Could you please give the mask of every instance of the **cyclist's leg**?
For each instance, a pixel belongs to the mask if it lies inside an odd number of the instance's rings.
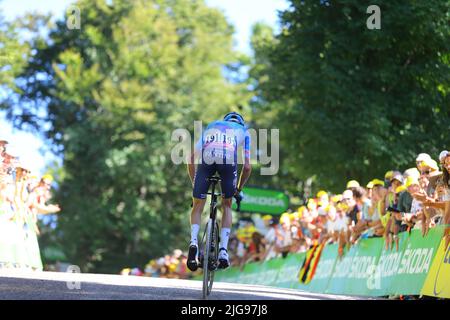
[[[223,214],[222,221],[222,228],[231,228],[232,224],[232,213],[231,209],[232,203],[232,199],[235,193],[237,184],[237,166],[230,164],[223,164],[218,166],[218,171],[221,177],[222,201]]]
[[[222,198],[222,223],[220,247],[219,260],[221,267],[225,268],[229,266],[229,261],[227,253],[227,249],[229,236],[231,231],[232,221],[232,212],[231,208],[232,204],[232,198],[236,190],[237,178],[237,166],[230,164],[224,164],[222,165],[218,165],[218,171],[221,177]]]
[[[195,174],[194,180],[193,195],[193,206],[191,214],[191,242],[197,243],[197,237],[200,224],[201,220],[201,215],[203,211],[207,196],[208,188],[209,190],[210,183],[207,179],[215,173],[215,169],[214,165],[210,165],[203,163],[199,164]],[[194,231],[198,228],[197,232]]]
[[[189,248],[188,255],[187,267],[192,271],[196,271],[198,267],[197,261],[198,249],[198,235],[200,230],[201,216],[206,200],[208,189],[210,184],[207,178],[211,175],[211,171],[214,175],[214,167],[204,164],[199,164],[196,171],[194,178],[193,199],[193,205],[190,218],[191,226],[191,239]]]

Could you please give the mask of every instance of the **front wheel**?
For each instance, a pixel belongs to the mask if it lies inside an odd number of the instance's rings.
[[[203,262],[202,260],[203,268],[203,298],[205,299],[211,294],[214,278],[215,270],[217,269],[218,257],[219,236],[219,232],[218,223],[212,220],[209,220],[207,225],[206,232],[206,240],[203,246]]]
[[[212,287],[212,280],[210,286],[210,281],[212,272],[211,272],[209,267],[211,242],[212,242],[212,222],[210,219],[207,224],[206,233],[206,240],[203,247],[203,291],[202,289],[203,295],[203,299],[206,299],[209,294],[210,294]]]

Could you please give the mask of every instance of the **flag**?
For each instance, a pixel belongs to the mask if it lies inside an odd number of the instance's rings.
[[[319,245],[313,245],[313,247],[307,251],[306,256],[304,260],[301,268],[299,272],[299,282],[304,284],[308,284],[312,280],[316,270],[322,252],[325,245],[323,243]]]

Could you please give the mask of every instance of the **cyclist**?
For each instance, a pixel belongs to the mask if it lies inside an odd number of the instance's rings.
[[[192,271],[196,271],[198,267],[198,241],[197,237],[200,229],[201,216],[206,200],[208,190],[210,184],[207,179],[218,172],[221,178],[222,200],[222,226],[220,235],[219,254],[219,268],[224,269],[230,265],[227,249],[232,221],[232,214],[231,209],[233,196],[238,196],[251,174],[250,155],[250,146],[251,140],[243,117],[235,112],[229,112],[223,119],[210,123],[195,146],[195,150],[188,162],[188,171],[193,187],[193,206],[191,214],[191,239],[188,254],[187,267]],[[237,166],[238,150],[240,146],[244,146],[244,162],[239,181],[237,183]],[[201,158],[196,169],[195,160]]]

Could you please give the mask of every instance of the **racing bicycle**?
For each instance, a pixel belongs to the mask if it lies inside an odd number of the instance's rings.
[[[217,215],[218,199],[222,194],[221,192],[216,192],[216,185],[220,184],[221,178],[214,176],[207,179],[211,184],[211,191],[206,194],[211,195],[210,212],[210,216],[208,221],[201,241],[199,247],[199,267],[203,269],[203,287],[202,289],[203,299],[206,299],[211,294],[214,278],[214,274],[219,265],[218,260],[220,236],[219,235],[219,226],[216,217]],[[240,212],[240,203],[242,199],[241,195],[235,196],[237,207],[237,211]]]

